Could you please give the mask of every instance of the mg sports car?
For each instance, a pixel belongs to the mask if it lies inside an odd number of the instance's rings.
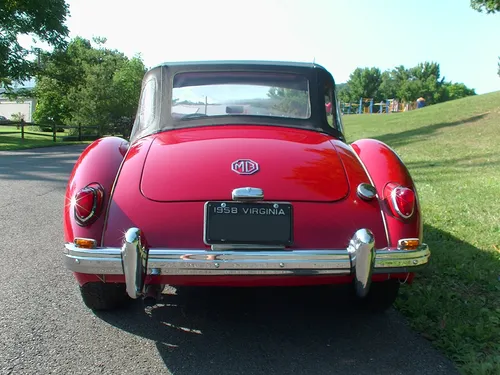
[[[415,185],[404,163],[388,145],[373,139],[346,140],[333,76],[323,67],[313,63],[241,61],[166,63],[152,68],[144,76],[136,118],[129,138],[105,137],[90,144],[77,160],[68,182],[64,206],[65,266],[73,273],[86,306],[92,310],[113,309],[138,298],[153,305],[166,286],[286,287],[344,284],[361,306],[380,311],[388,309],[396,299],[402,283],[412,283],[415,273],[429,262],[430,252],[422,237],[422,217]]]

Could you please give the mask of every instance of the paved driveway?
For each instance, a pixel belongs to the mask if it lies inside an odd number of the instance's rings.
[[[224,374],[301,374],[456,374],[453,366],[433,349],[427,341],[410,331],[402,317],[393,311],[381,316],[365,315],[340,307],[342,300],[325,288],[304,289],[291,291],[277,290],[258,291],[250,289],[240,290],[192,289],[166,298],[161,305],[146,311],[139,302],[126,311],[96,315],[86,308],[81,301],[76,283],[62,265],[62,208],[65,185],[73,164],[83,147],[71,146],[15,152],[0,152],[0,374],[97,374]]]

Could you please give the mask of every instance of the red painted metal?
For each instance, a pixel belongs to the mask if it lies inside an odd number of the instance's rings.
[[[317,132],[261,126],[223,126],[191,129],[161,133],[154,139],[145,163],[141,183],[141,189],[144,195],[152,200],[176,202],[181,201],[198,201],[230,199],[233,188],[249,186],[263,188],[266,200],[326,202],[342,200],[349,193],[349,187],[341,161],[328,136]],[[249,159],[257,163],[261,169],[250,175],[241,175],[230,169],[233,162],[241,159]]]
[[[330,136],[312,131],[278,127],[228,125],[174,130],[145,137],[129,147],[121,168],[124,146],[122,139],[106,138],[91,145],[80,158],[70,179],[66,199],[67,205],[74,192],[91,182],[99,182],[105,189],[105,203],[108,207],[106,226],[102,216],[88,228],[79,227],[65,208],[65,239],[72,242],[75,236],[95,238],[101,246],[120,247],[124,231],[131,227],[139,227],[146,233],[150,248],[208,248],[203,241],[203,211],[205,200],[230,200],[232,189],[247,186],[258,187],[264,190],[265,200],[288,200],[294,204],[294,248],[311,249],[346,248],[351,237],[360,228],[369,228],[375,234],[375,246],[379,248],[396,244],[398,239],[405,237],[421,237],[421,225],[417,199],[415,212],[411,219],[405,220],[393,216],[384,200],[364,201],[357,196],[356,189],[360,183],[369,183],[370,179],[357,156],[363,161],[376,186],[379,196],[383,198],[383,189],[388,182],[395,182],[413,189],[413,183],[403,164],[389,148],[377,141],[363,140],[354,143],[352,148]],[[215,276],[211,277],[161,276],[145,281],[182,285],[218,285],[259,286],[331,284],[351,282],[351,277],[333,276],[302,277],[298,276],[268,277]],[[231,171],[231,163],[239,159],[250,159],[259,163],[260,171],[250,175],[241,175]],[[87,282],[100,280],[103,276],[74,274],[81,285]],[[389,278],[406,278],[409,274],[387,275],[376,275],[374,281],[380,281]],[[109,282],[123,282],[123,276],[106,275],[105,280]],[[112,193],[112,199],[108,201],[114,178],[120,168],[120,173]],[[383,217],[387,220],[390,244],[388,238]]]
[[[380,197],[384,197],[384,190],[387,184],[394,183],[411,189],[417,192],[413,181],[406,167],[403,162],[395,152],[388,146],[378,140],[368,139],[357,140],[351,145],[359,156],[369,173],[374,182],[375,186]],[[415,206],[415,210],[412,216],[406,220],[393,214],[390,208],[388,201],[384,198],[381,205],[387,222],[390,244],[392,246],[397,246],[398,239],[407,238],[419,238],[422,242],[423,232],[418,196],[416,193]]]
[[[368,171],[375,185],[378,194],[381,199],[381,206],[388,230],[389,241],[389,245],[393,247],[397,246],[398,241],[403,238],[419,238],[421,242],[423,239],[423,228],[419,202],[416,187],[407,168],[399,156],[388,146],[380,141],[372,139],[362,139],[353,143],[352,147],[358,155]],[[397,185],[411,189],[415,192],[415,207],[412,216],[407,219],[405,219],[394,213],[387,198],[386,188]],[[415,274],[413,273],[408,273],[406,280],[407,284],[412,284]]]
[[[138,151],[133,145],[122,168],[120,177],[116,185],[109,211],[110,220],[107,224],[103,243],[107,246],[120,246],[124,231],[133,226],[140,228],[146,233],[150,247],[193,248],[207,248],[202,238],[204,205],[206,199],[231,199],[232,188],[246,186],[264,188],[265,200],[283,200],[285,195],[294,205],[294,248],[311,249],[346,248],[351,237],[361,227],[371,228],[377,239],[377,246],[386,246],[386,236],[377,201],[365,202],[356,196],[356,187],[359,182],[370,182],[352,153],[339,147],[326,136],[306,130],[285,130],[274,127],[243,127],[238,132],[236,127],[213,127],[199,136],[191,129],[170,131],[168,136],[171,140],[177,139],[178,143],[164,143],[163,147],[181,148],[186,155],[200,155],[199,160],[192,159],[193,163],[177,159],[179,164],[185,165],[184,174],[189,177],[182,179],[179,172],[172,175],[178,177],[167,182],[164,177],[157,177],[159,186],[180,196],[187,197],[185,202],[158,202],[145,198],[139,191],[139,182],[148,171],[141,171],[145,160],[156,160],[156,167],[150,166],[149,173],[156,170],[158,176],[171,164],[155,154],[167,155],[162,148],[146,147],[147,138]],[[238,134],[245,133],[251,139],[261,139],[262,143],[276,144],[275,148],[292,149],[301,141],[299,150],[303,150],[304,141],[312,151],[322,144],[322,153],[318,163],[311,166],[309,152],[297,152],[291,157],[296,167],[293,184],[280,169],[280,165],[290,172],[290,162],[277,154],[269,151],[269,147],[249,149],[251,158],[258,159],[262,171],[250,176],[242,176],[232,172],[230,166],[231,156],[221,169],[213,159],[200,156],[208,154],[203,145],[212,149],[210,134],[216,139],[222,138],[222,133],[229,138],[236,138],[235,144],[246,144],[243,140],[237,142]],[[314,202],[310,197],[321,198],[328,196],[328,185],[335,191],[336,186],[335,176],[340,175],[341,185],[346,184],[346,173],[350,175],[351,183],[347,190],[347,198],[334,202]],[[333,165],[342,172],[329,173],[328,165]],[[203,179],[197,180],[192,175],[203,174]],[[175,185],[175,190],[168,190],[168,185]],[[226,175],[233,183],[229,184],[225,181]],[[187,202],[189,196],[199,198]],[[211,169],[212,173],[199,172]],[[276,173],[264,173],[268,169]],[[204,142],[196,141],[204,137]],[[229,153],[235,152],[226,147]],[[328,156],[335,161],[330,163]]]
[[[63,216],[64,238],[66,242],[73,242],[75,237],[91,238],[96,239],[99,246],[104,224],[104,212],[94,221],[89,225],[85,227],[78,225],[74,216],[74,209],[73,207],[75,194],[90,183],[98,183],[104,188],[104,194],[103,207],[106,207],[108,203],[112,186],[123,158],[120,148],[127,142],[119,137],[107,137],[95,141],[87,147],[76,162],[67,185],[64,205]]]

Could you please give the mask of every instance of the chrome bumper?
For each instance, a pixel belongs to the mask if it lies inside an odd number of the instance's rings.
[[[149,249],[143,242],[141,231],[134,227],[126,232],[122,248],[107,248],[82,249],[71,243],[66,243],[64,255],[66,267],[71,271],[85,274],[124,275],[128,294],[133,298],[137,298],[143,294],[146,275],[301,275],[354,275],[357,294],[362,297],[368,294],[372,273],[400,273],[410,272],[428,263],[430,255],[429,247],[424,243],[415,250],[374,249],[374,237],[371,231],[365,229],[357,230],[346,249],[326,250],[264,250],[260,249],[202,250],[178,249]]]

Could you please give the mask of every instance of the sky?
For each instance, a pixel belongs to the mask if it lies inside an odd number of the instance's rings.
[[[129,56],[140,53],[147,68],[166,61],[201,60],[269,60],[318,62],[332,73],[337,83],[346,82],[356,67],[377,67],[384,71],[400,65],[412,67],[425,60],[440,63],[441,73],[447,81],[461,82],[474,89],[479,94],[500,90],[500,78],[497,73],[500,53],[500,14],[481,14],[470,8],[470,0],[421,0],[417,1],[361,0],[207,0],[172,1],[160,0],[68,0],[71,14],[67,21],[71,37],[81,36],[89,39],[96,35],[107,38],[106,47],[119,50]]]

